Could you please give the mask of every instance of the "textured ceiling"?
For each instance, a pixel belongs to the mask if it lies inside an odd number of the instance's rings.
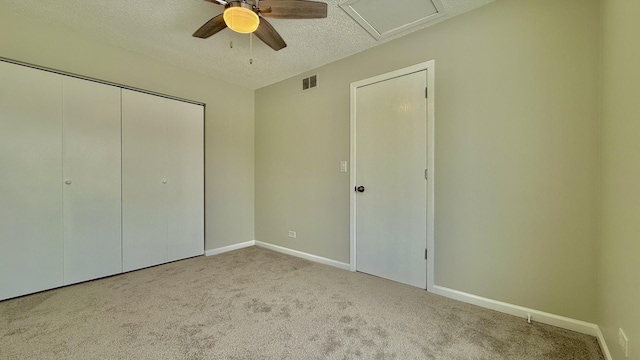
[[[328,17],[324,19],[300,20],[268,19],[287,43],[288,47],[276,52],[254,37],[253,42],[253,64],[249,64],[249,35],[235,33],[228,28],[205,40],[192,37],[192,33],[208,20],[222,11],[224,7],[201,0],[113,0],[107,1],[83,0],[0,0],[0,9],[15,12],[84,33],[90,38],[149,56],[162,61],[252,89],[260,88],[348,56],[494,1],[490,0],[441,0],[446,15],[431,22],[382,40],[376,40],[338,6],[343,0],[324,0],[328,5]],[[390,4],[399,4],[402,0],[389,0]]]

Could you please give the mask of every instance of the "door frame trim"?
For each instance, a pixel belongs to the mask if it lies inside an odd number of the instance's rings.
[[[428,253],[427,266],[427,291],[432,292],[434,284],[435,252],[434,247],[435,201],[435,118],[435,60],[430,60],[425,62],[355,82],[350,84],[350,205],[350,270],[356,272],[356,222],[355,194],[356,160],[356,93],[358,88],[380,82],[417,72],[426,70],[427,74],[427,162],[428,173],[427,186],[427,249]]]

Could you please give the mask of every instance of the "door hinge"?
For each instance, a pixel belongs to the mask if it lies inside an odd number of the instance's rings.
[[[428,179],[428,169],[425,169],[424,174],[425,179]]]
[[[428,89],[426,86],[425,91],[425,98],[428,98]]]
[[[425,249],[425,259],[428,259],[428,251],[429,250]]]

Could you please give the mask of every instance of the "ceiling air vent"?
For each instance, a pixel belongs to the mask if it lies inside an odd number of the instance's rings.
[[[444,8],[439,0],[396,0],[391,2],[387,0],[348,0],[339,6],[376,39],[382,39],[403,31],[425,24],[438,18],[444,15]]]

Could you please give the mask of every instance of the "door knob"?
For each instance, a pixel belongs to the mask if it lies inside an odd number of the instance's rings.
[[[355,188],[356,191],[361,193],[365,191],[365,187],[363,186],[359,186]]]
[[[73,183],[72,182],[70,179],[66,179],[68,180],[65,180],[65,184],[69,185]]]

